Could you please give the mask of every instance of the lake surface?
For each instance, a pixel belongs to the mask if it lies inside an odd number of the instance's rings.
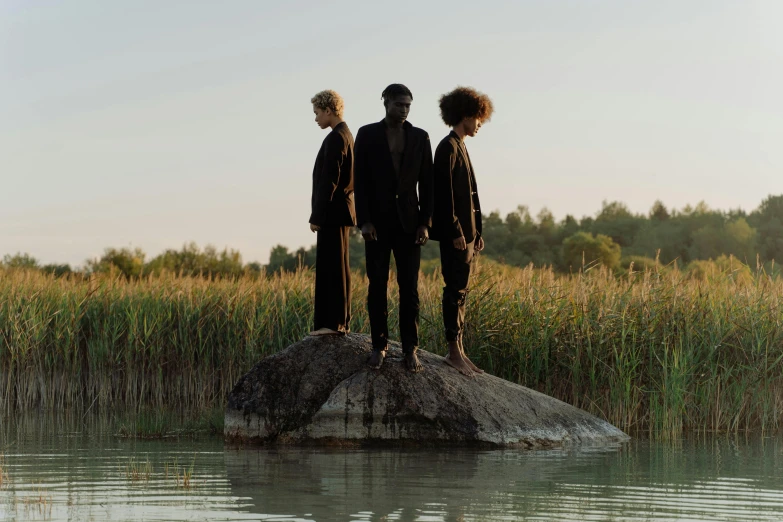
[[[110,520],[422,521],[687,520],[783,520],[783,438],[710,436],[667,442],[634,441],[623,444],[540,451],[262,449],[230,447],[215,437],[198,440],[127,440],[113,436],[111,422],[97,416],[79,417],[26,416],[0,419],[0,474],[0,520]]]

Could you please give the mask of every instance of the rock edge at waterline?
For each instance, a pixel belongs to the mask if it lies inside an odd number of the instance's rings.
[[[607,422],[554,398],[487,374],[468,379],[446,364],[441,356],[420,350],[419,356],[425,371],[414,375],[404,369],[399,343],[390,343],[389,353],[381,370],[370,370],[365,362],[372,348],[369,335],[351,334],[344,337],[327,336],[306,338],[278,353],[265,358],[240,379],[229,396],[225,419],[225,435],[232,439],[265,443],[369,445],[389,443],[415,445],[452,444],[497,447],[519,446],[526,447],[552,446],[570,443],[613,442],[627,440],[628,436]]]

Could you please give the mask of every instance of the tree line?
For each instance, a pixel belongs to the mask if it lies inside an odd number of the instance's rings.
[[[647,214],[632,213],[623,202],[604,202],[597,214],[577,219],[570,214],[558,222],[549,210],[544,208],[534,217],[524,205],[502,217],[498,211],[483,215],[483,235],[486,245],[484,255],[498,262],[515,266],[550,266],[559,272],[570,273],[599,263],[619,272],[664,266],[704,268],[707,261],[721,268],[733,259],[755,269],[758,263],[771,271],[775,260],[783,261],[783,195],[770,195],[752,212],[737,210],[723,211],[709,208],[705,202],[679,209],[670,209],[657,200]],[[313,266],[315,261],[315,247],[293,251],[282,245],[272,248],[268,270],[293,270],[300,266]],[[351,261],[355,268],[363,270],[363,240],[355,229],[351,237]],[[436,264],[439,256],[437,244],[429,243],[422,249],[422,266],[425,271]]]
[[[770,195],[752,212],[737,210],[723,211],[709,208],[704,202],[677,210],[668,208],[657,200],[647,214],[633,214],[623,202],[604,202],[597,214],[577,219],[570,214],[558,222],[546,207],[533,217],[527,207],[522,206],[502,217],[498,211],[483,215],[483,236],[487,245],[483,255],[498,262],[515,266],[549,266],[562,273],[576,272],[584,268],[601,264],[620,273],[648,268],[674,266],[704,271],[711,266],[721,269],[737,261],[748,267],[762,266],[769,272],[778,272],[773,262],[783,260],[783,195]],[[202,249],[190,242],[178,250],[169,249],[149,260],[140,248],[107,248],[101,257],[87,261],[79,273],[115,272],[130,278],[167,272],[187,276],[234,277],[290,271],[315,265],[315,246],[293,250],[281,244],[271,248],[269,263],[264,266],[257,262],[243,263],[241,253],[231,249],[218,250],[210,245]],[[19,253],[4,256],[2,264],[5,268],[36,268],[59,276],[77,271],[65,264],[40,265],[31,255]],[[364,271],[364,244],[358,229],[352,229],[350,244],[351,265],[357,270]],[[422,250],[422,270],[431,271],[439,264],[438,244],[430,242]]]
[[[39,264],[37,260],[28,254],[5,255],[1,266],[8,268],[17,268],[36,269],[59,276],[70,274],[80,274],[87,275],[101,273],[112,273],[130,278],[158,275],[164,272],[182,276],[223,277],[236,277],[250,275],[257,275],[263,272],[264,268],[260,263],[254,262],[243,264],[241,253],[232,249],[217,250],[214,246],[208,245],[202,249],[192,242],[183,246],[181,250],[169,249],[149,260],[145,252],[140,248],[106,248],[102,256],[86,261],[84,267],[76,269],[67,264]]]

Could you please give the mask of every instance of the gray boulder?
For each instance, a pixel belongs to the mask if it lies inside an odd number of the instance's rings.
[[[370,370],[365,363],[371,349],[370,337],[351,333],[344,337],[308,337],[261,361],[240,380],[229,395],[225,419],[225,435],[232,439],[268,443],[305,443],[351,445],[398,443],[417,445],[450,443],[491,447],[537,447],[579,442],[625,441],[629,436],[607,422],[551,397],[487,374],[468,379],[446,364],[440,356],[421,350],[419,356],[425,371],[414,375],[404,369],[399,343],[390,343],[389,353],[381,370]]]

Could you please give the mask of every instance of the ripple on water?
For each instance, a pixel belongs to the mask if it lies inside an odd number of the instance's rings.
[[[69,431],[65,437],[44,425],[12,431],[6,419],[0,429],[3,474],[8,478],[0,486],[0,519],[35,520],[253,520],[297,522],[331,520],[382,521],[583,521],[595,520],[662,521],[667,520],[770,521],[783,519],[783,479],[777,471],[783,463],[783,439],[736,439],[718,438],[659,443],[636,441],[627,444],[538,451],[390,451],[287,449],[225,449],[221,440],[133,441],[117,439],[99,430]]]

